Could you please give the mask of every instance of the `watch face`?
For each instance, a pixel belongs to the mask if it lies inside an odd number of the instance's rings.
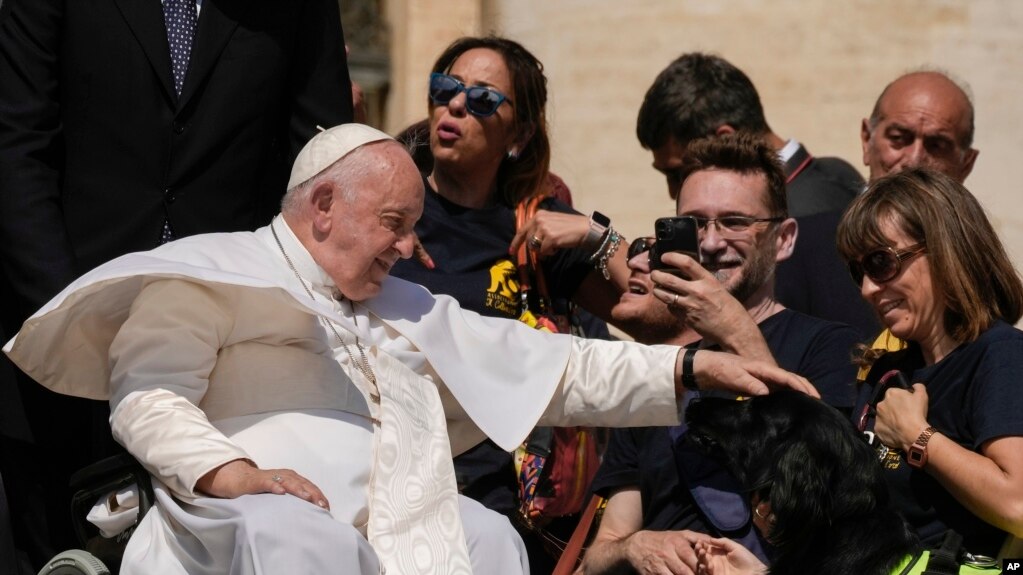
[[[610,226],[610,218],[603,214],[597,211],[594,211],[591,216],[592,221],[597,224],[601,226],[606,227]]]
[[[912,445],[907,455],[907,462],[914,467],[921,467],[925,460],[925,453],[924,449],[916,445]]]

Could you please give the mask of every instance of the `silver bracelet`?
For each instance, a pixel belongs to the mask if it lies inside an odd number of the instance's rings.
[[[594,263],[595,269],[599,270],[602,274],[605,280],[610,280],[610,272],[608,268],[608,262],[618,249],[623,239],[621,235],[611,227],[608,227],[608,232],[598,251],[589,259]]]

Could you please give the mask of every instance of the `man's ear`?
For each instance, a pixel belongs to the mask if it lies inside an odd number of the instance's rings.
[[[723,124],[718,126],[714,132],[714,135],[719,137],[725,135],[732,134],[736,132],[735,128],[728,124]]]
[[[869,120],[865,117],[861,123],[861,143],[863,156],[862,161],[865,166],[869,166],[871,160],[870,155],[870,146],[871,130]]]
[[[793,218],[788,218],[780,223],[779,226],[776,240],[777,244],[776,262],[780,262],[789,258],[792,254],[795,248],[798,235],[798,222]]]
[[[979,154],[979,150],[971,148],[966,151],[966,155],[964,159],[963,166],[960,172],[962,174],[958,182],[962,184],[972,171],[975,161]]]
[[[326,181],[319,181],[310,193],[309,198],[313,214],[313,222],[314,230],[320,234],[326,234],[330,231],[333,220],[333,211],[339,208],[335,200],[334,187],[333,183]]]

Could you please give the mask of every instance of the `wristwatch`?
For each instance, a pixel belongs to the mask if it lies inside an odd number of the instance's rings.
[[[924,467],[928,459],[927,446],[930,439],[937,430],[934,426],[930,426],[925,429],[910,447],[906,455],[907,463],[912,467],[920,469]]]
[[[684,388],[689,390],[698,391],[699,389],[696,380],[694,371],[693,360],[698,348],[687,348],[684,353],[683,358],[681,372],[681,382]]]
[[[611,224],[610,218],[595,210],[590,216],[589,225],[589,229],[584,239],[581,247],[590,251],[596,251],[600,246],[608,229]]]

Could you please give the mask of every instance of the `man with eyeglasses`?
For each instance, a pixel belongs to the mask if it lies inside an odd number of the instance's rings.
[[[783,165],[790,215],[799,220],[801,242],[797,250],[825,251],[827,257],[838,259],[834,246],[834,227],[803,224],[803,219],[822,213],[840,213],[862,189],[863,178],[852,165],[839,158],[814,156],[796,140],[782,138],[771,130],[755,87],[746,74],[719,56],[695,52],[682,55],[661,72],[645,96],[637,121],[637,135],[642,146],[653,153],[653,167],[665,175],[670,196],[674,199],[680,185],[679,172],[687,143],[696,138],[722,135],[738,131],[747,131],[760,135],[777,154]],[[817,282],[838,283],[837,278],[823,278],[807,285],[795,271],[784,265],[777,270],[777,298],[787,307],[815,316],[850,324],[860,330],[863,339],[877,331],[878,325],[869,308],[847,285],[842,284],[823,290],[816,289]]]
[[[826,402],[848,412],[853,404],[854,367],[848,354],[858,340],[853,328],[788,310],[775,299],[772,286],[775,264],[789,255],[797,237],[797,222],[788,216],[783,171],[772,149],[755,136],[741,133],[691,142],[680,168],[681,185],[677,201],[677,215],[695,217],[699,232],[699,261],[683,254],[664,254],[665,271],[651,271],[649,263],[651,240],[641,237],[629,246],[630,288],[611,313],[617,322],[630,324],[643,343],[685,345],[695,348],[722,346],[735,352],[734,345],[748,346],[759,356],[756,340],[779,366],[809,378]],[[747,501],[738,486],[727,487],[717,464],[685,448],[684,426],[614,430],[603,463],[594,482],[594,492],[610,498],[601,524],[583,564],[584,573],[612,573],[628,567],[641,573],[695,573],[696,558],[691,546],[703,533],[736,539],[765,558],[765,544],[752,527]],[[708,496],[708,485],[719,485]]]

